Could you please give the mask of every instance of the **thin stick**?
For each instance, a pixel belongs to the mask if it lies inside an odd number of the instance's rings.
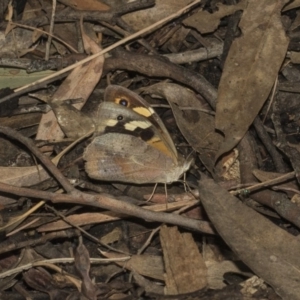
[[[296,172],[294,171],[289,173],[288,173],[273,179],[269,180],[256,184],[252,186],[246,187],[245,189],[241,189],[236,191],[229,192],[231,193],[229,194],[236,195],[243,193],[243,191],[246,191],[247,193],[255,191],[263,187],[266,187],[281,183],[288,180],[293,178],[296,176]]]
[[[56,5],[56,0],[52,0],[52,10],[50,24],[49,29],[49,33],[46,45],[46,49],[45,60],[48,61],[49,59],[50,54],[50,50],[52,39],[53,32],[54,26],[55,15]]]
[[[45,77],[32,83],[19,88],[14,90],[14,92],[19,92],[35,85],[43,82],[72,70],[77,67],[82,65],[92,60],[97,57],[106,53],[114,49],[119,46],[124,44],[146,33],[150,33],[156,29],[160,26],[168,22],[173,19],[178,17],[186,12],[195,5],[201,2],[201,0],[197,0],[181,9],[175,13],[137,32],[125,38],[106,48],[101,51],[90,56],[82,60],[63,69],[58,71],[55,73]]]
[[[34,267],[41,266],[42,266],[46,264],[63,264],[72,263],[74,262],[74,258],[66,257],[62,258],[58,258],[45,260],[35,261],[7,271],[0,273],[0,279],[16,274]],[[104,264],[110,262],[120,262],[125,261],[130,259],[130,256],[123,256],[125,257],[113,258],[90,258],[90,262],[93,264]]]

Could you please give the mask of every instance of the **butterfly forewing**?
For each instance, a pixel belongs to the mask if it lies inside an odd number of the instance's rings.
[[[97,127],[95,135],[99,135],[105,133],[113,132],[128,135],[134,136],[139,138],[149,145],[164,153],[167,156],[172,158],[176,163],[177,157],[177,153],[172,152],[166,143],[162,134],[148,119],[138,114],[131,110],[114,103],[115,102],[105,102],[101,103],[97,119]]]
[[[106,89],[104,97],[104,101],[113,102],[119,105],[126,107],[130,109],[136,113],[148,119],[153,125],[160,133],[160,138],[166,145],[176,158],[177,156],[177,151],[172,139],[169,134],[165,126],[158,115],[150,105],[141,97],[135,93],[123,87],[114,85],[109,85]]]

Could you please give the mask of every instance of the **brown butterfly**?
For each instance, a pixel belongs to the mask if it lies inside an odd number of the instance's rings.
[[[91,143],[86,149],[83,157],[86,162],[85,169],[90,177],[98,180],[124,182],[139,184],[152,183],[170,183],[178,180],[182,174],[189,169],[193,159],[186,159],[178,154],[174,144],[168,132],[160,118],[147,102],[135,93],[125,88],[114,85],[109,85],[105,91],[104,100],[99,107],[99,112],[97,117],[95,134]]]

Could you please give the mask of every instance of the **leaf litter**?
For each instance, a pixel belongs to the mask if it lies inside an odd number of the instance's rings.
[[[0,187],[2,234],[0,263],[1,296],[7,298],[20,296],[41,299],[45,293],[52,299],[139,299],[144,296],[150,299],[163,299],[169,295],[184,299],[228,299],[300,299],[298,283],[300,278],[298,253],[299,215],[299,91],[298,46],[299,32],[298,1],[272,0],[216,1],[204,2],[148,0],[122,3],[91,0],[84,3],[74,0],[57,2],[48,0],[42,5],[28,0],[23,6],[12,7],[9,1],[4,1],[5,10],[0,11],[2,22],[0,45],[0,66],[5,92],[0,93],[0,135],[7,140],[0,149],[1,162]],[[85,172],[82,154],[93,138],[93,131],[98,128],[98,110],[108,84],[121,85],[140,95],[156,110],[171,136],[180,155],[194,158],[194,163],[184,178],[185,184],[175,182],[165,187],[159,184],[151,197],[152,186],[90,180]],[[43,111],[37,98],[46,99],[51,111]],[[47,34],[53,38],[51,44],[47,46]]]

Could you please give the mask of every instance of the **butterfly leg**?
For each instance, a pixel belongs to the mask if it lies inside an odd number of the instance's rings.
[[[155,185],[152,192],[150,196],[146,201],[147,202],[149,202],[153,197],[158,185],[158,183],[155,183]]]

